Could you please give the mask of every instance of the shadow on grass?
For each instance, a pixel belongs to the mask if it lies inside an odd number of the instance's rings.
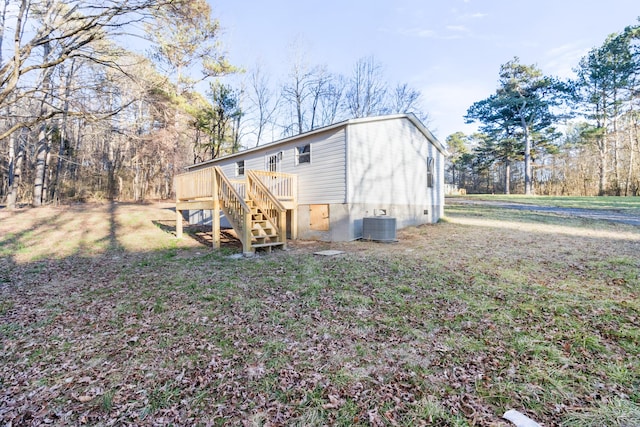
[[[612,238],[617,233],[638,234],[638,226],[634,224],[609,220],[605,218],[578,216],[551,210],[512,209],[507,207],[473,204],[452,204],[445,207],[445,218],[454,220],[459,219],[466,221],[485,221],[487,226],[495,226],[494,222],[500,222],[500,228],[538,227],[549,227],[546,231],[542,228],[534,230],[537,233],[565,234],[579,236],[588,236],[594,233],[603,233],[604,238]],[[623,237],[622,234],[619,236],[624,240],[628,240],[628,235]]]
[[[183,233],[203,245],[213,247],[212,225],[207,225],[189,224],[186,217],[184,217]],[[232,228],[225,228],[221,227],[221,248],[225,248],[242,250],[242,244]],[[156,220],[152,223],[166,233],[176,236],[176,221],[164,221]],[[162,208],[175,213],[176,209],[175,206],[170,206]]]
[[[108,210],[108,234],[103,238],[98,240],[96,243],[101,243],[106,242],[105,250],[111,252],[124,250],[124,247],[119,243],[117,235],[118,231],[118,225],[116,217],[116,214],[118,203],[110,200]],[[84,242],[83,244],[78,247],[78,254],[84,254],[86,249]],[[90,230],[86,230],[85,234],[90,233]]]
[[[447,224],[424,227],[424,233],[414,236],[421,251],[414,251],[408,240],[397,244],[395,254],[376,252],[330,259],[292,252],[270,259],[249,261],[228,260],[222,252],[187,251],[175,257],[175,220],[149,220],[152,211],[142,216],[131,215],[136,227],[129,227],[114,204],[105,208],[100,227],[106,252],[91,257],[91,248],[85,246],[65,258],[41,260],[8,266],[6,280],[14,285],[0,286],[0,346],[5,362],[0,364],[0,401],[11,403],[0,408],[0,424],[27,425],[52,420],[62,424],[196,424],[198,419],[225,419],[238,425],[248,416],[246,409],[232,402],[222,408],[208,403],[222,400],[232,392],[275,421],[283,407],[288,421],[316,416],[325,425],[339,410],[346,425],[357,418],[386,415],[370,409],[386,406],[410,425],[431,419],[426,411],[432,401],[447,420],[463,412],[458,402],[468,398],[478,409],[483,425],[498,424],[504,406],[526,407],[533,403],[532,416],[547,425],[559,425],[562,405],[586,405],[593,394],[634,394],[637,375],[637,300],[631,297],[636,292],[625,285],[614,288],[601,276],[612,271],[618,277],[637,283],[637,252],[629,245],[627,257],[600,261],[599,253],[588,249],[594,242],[621,243],[598,237],[582,237],[559,249],[575,254],[571,269],[550,254],[544,259],[532,258],[517,239],[505,239],[498,227],[476,227],[479,245],[464,245],[470,229]],[[152,223],[162,231],[163,250],[128,250],[117,242],[118,232],[132,233]],[[211,227],[185,226],[185,234],[210,248]],[[403,408],[387,397],[396,391],[411,397]],[[228,229],[223,231],[223,244],[240,245]],[[78,226],[90,231],[96,224],[87,218],[78,218]],[[451,254],[472,255],[456,269]],[[61,221],[57,215],[38,223],[48,229]],[[16,244],[37,244],[21,235],[7,252],[10,255]],[[542,253],[547,250],[542,238],[529,243]],[[352,377],[346,370],[344,360],[361,373]],[[580,366],[579,377],[564,366]],[[459,252],[448,252],[446,246],[459,245]],[[43,236],[35,224],[28,231]],[[359,242],[345,244],[345,248],[361,247]],[[504,258],[496,254],[496,248],[510,255]],[[288,394],[273,384],[283,384]]]
[[[185,225],[183,228],[183,234],[191,238],[204,246],[211,247],[213,246],[213,238],[211,226],[197,225]],[[220,240],[221,244],[221,248],[235,249],[242,250],[242,245],[232,229],[221,229],[221,235]],[[176,225],[175,221],[164,220],[155,220],[151,222],[157,227],[166,233],[176,237]]]

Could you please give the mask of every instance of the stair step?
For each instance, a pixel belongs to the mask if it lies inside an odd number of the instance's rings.
[[[251,230],[261,231],[262,230],[266,232],[268,230],[273,230],[273,227],[267,224],[263,225],[261,224],[257,224],[253,223],[252,226]]]
[[[261,225],[255,225],[255,224],[251,227],[251,231],[263,232],[267,234],[270,234],[275,232],[274,228],[268,225],[263,226]]]
[[[256,233],[257,230],[252,230],[252,237],[257,238],[270,238],[277,237],[277,234],[272,232],[266,233],[259,233],[261,232]]]
[[[264,235],[251,235],[252,239],[262,239],[260,240],[268,239],[273,240],[279,237],[278,236],[277,234],[272,234],[266,235],[266,234]]]
[[[279,236],[276,234],[270,234],[256,235],[252,234],[252,237],[255,238],[269,238],[274,239],[272,238],[276,238]]]
[[[252,244],[251,246],[254,248],[274,247],[276,246],[282,246],[285,244],[282,242],[271,242],[269,243]]]

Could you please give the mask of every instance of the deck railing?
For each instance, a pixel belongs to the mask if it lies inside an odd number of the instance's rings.
[[[207,168],[181,174],[174,177],[174,187],[177,200],[190,200],[208,197],[213,197],[213,182],[214,172],[213,168]]]
[[[273,195],[280,200],[294,201],[297,196],[297,177],[296,175],[277,172],[261,171],[257,170],[250,170],[257,177]]]
[[[246,191],[246,180],[233,179],[229,179],[229,181],[233,186],[238,194],[243,200],[247,200]]]
[[[213,185],[214,171],[218,168],[220,175],[222,173],[219,167],[212,167],[176,175],[174,179],[174,185],[177,200],[191,200],[202,198],[213,197]],[[292,201],[296,199],[297,193],[297,175],[274,172],[251,170],[247,174],[252,173],[255,179],[259,180],[266,188],[270,192],[278,199],[282,201]],[[233,187],[242,199],[246,199],[246,180],[228,179],[228,181]]]

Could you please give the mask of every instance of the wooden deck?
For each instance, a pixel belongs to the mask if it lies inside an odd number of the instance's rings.
[[[225,176],[221,169],[217,166],[177,175],[173,181],[176,194],[176,236],[181,239],[183,232],[183,219],[182,212],[186,210],[212,210],[213,247],[220,248],[220,212],[222,211],[234,229],[243,246],[243,253],[248,254],[259,248],[286,247],[287,235],[287,211],[291,211],[289,228],[294,239],[297,233],[297,176],[290,174],[262,171],[248,170],[243,180],[232,180]]]

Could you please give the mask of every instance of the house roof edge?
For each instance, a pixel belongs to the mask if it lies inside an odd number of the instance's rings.
[[[370,122],[389,120],[404,118],[409,120],[444,156],[448,156],[449,154],[447,149],[427,128],[413,113],[405,113],[401,114],[397,114],[378,116],[373,116],[349,119],[299,134],[254,147],[221,157],[186,166],[185,169],[187,170],[209,164],[213,164],[236,157],[239,157],[251,152],[263,150],[293,141],[316,134],[351,125]]]

